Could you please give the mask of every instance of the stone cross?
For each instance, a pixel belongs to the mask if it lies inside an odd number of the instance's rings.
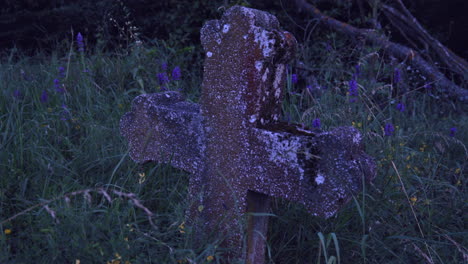
[[[201,41],[206,53],[201,104],[187,102],[179,92],[168,92],[141,95],[134,99],[131,111],[121,118],[121,132],[129,142],[131,158],[137,162],[153,161],[167,163],[191,173],[189,191],[192,206],[187,217],[196,224],[197,233],[217,232],[226,236],[223,244],[235,250],[228,257],[241,257],[248,263],[264,263],[265,240],[267,236],[268,217],[259,213],[268,213],[270,197],[278,197],[302,204],[310,214],[329,218],[360,189],[364,181],[370,181],[375,175],[375,165],[373,159],[366,155],[361,144],[361,133],[352,127],[341,127],[325,132],[316,131],[280,122],[283,88],[286,75],[286,63],[293,57],[297,40],[289,33],[281,30],[277,20],[273,15],[257,10],[236,6],[227,10],[221,19],[207,22],[201,30]],[[247,216],[247,230],[242,229],[243,216]]]

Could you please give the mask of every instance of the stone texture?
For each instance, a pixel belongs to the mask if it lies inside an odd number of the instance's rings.
[[[249,263],[264,263],[264,242],[268,219],[264,216],[248,216],[247,243],[243,243],[243,216],[248,212],[269,212],[269,197],[278,197],[301,203],[313,215],[329,217],[336,213],[362,186],[363,178],[369,182],[375,175],[375,166],[373,160],[363,152],[360,132],[351,127],[342,127],[326,132],[316,132],[279,122],[285,77],[285,63],[292,58],[296,48],[296,41],[290,33],[282,31],[276,18],[262,11],[236,6],[227,10],[221,19],[207,22],[201,31],[201,40],[206,53],[200,105],[186,102],[180,94],[172,92],[140,96],[134,99],[131,111],[121,119],[121,132],[129,140],[131,158],[138,162],[153,161],[167,163],[192,173],[190,181],[190,197],[192,204],[188,217],[200,233],[215,231],[226,236],[224,245],[235,249],[229,257],[242,257]]]
[[[133,100],[131,112],[126,113],[121,119],[120,126],[121,133],[129,141],[130,147],[130,157],[135,161],[141,163],[149,161],[154,161],[166,163],[170,161],[174,166],[191,173],[197,173],[203,169],[204,161],[203,155],[204,149],[204,138],[202,124],[202,118],[199,105],[184,101],[184,97],[180,93],[174,92],[166,92],[157,94],[144,94],[139,96]]]

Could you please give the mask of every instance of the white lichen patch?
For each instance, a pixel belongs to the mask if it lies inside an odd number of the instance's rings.
[[[252,11],[252,9],[244,7],[240,7],[241,10],[243,14],[249,17],[249,21],[251,25],[252,25],[255,18],[255,14]]]
[[[269,148],[269,154],[270,152],[269,160],[276,163],[288,164],[289,165],[297,164],[298,160],[297,154],[301,145],[298,137],[286,137],[280,133],[278,133],[267,131],[261,131],[264,136],[264,140]]]
[[[255,115],[251,115],[249,119],[250,124],[251,123],[253,123],[257,120],[257,116]]]
[[[209,52],[206,53],[207,57],[212,57],[213,53],[212,55],[212,52],[207,51]]]
[[[255,43],[258,43],[262,52],[264,57],[266,58],[271,57],[273,52],[274,52],[274,45],[276,40],[274,38],[270,38],[270,32],[266,30],[257,27],[253,27],[254,39]]]
[[[362,137],[360,133],[358,132],[353,136],[353,140],[352,138],[354,144],[359,144],[361,141]]]
[[[285,68],[284,64],[279,64],[277,68],[276,69],[275,78],[273,84],[275,95],[276,98],[279,98],[281,94],[281,91],[282,87],[280,87],[280,84],[283,77],[284,69]]]
[[[260,72],[262,68],[263,64],[263,62],[261,61],[256,61],[255,64],[255,68],[258,69],[256,70]]]
[[[319,185],[323,184],[325,182],[325,178],[324,175],[323,175],[319,173],[318,173],[315,179],[316,184]]]
[[[229,24],[225,24],[223,27],[223,28],[222,32],[225,33],[227,33],[229,31],[230,27],[230,25]]]

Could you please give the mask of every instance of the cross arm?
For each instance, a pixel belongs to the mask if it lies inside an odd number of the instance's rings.
[[[137,97],[133,100],[132,105],[131,112],[126,113],[121,119],[120,124],[120,130],[123,136],[128,140],[130,157],[135,161],[141,163],[149,161],[154,161],[162,163],[170,163],[175,167],[191,173],[196,173],[201,171],[204,165],[203,159],[204,141],[204,135],[202,127],[202,118],[199,105],[194,103],[186,102],[181,94],[177,92],[171,91],[167,92],[154,94],[144,94]]]
[[[254,180],[249,189],[253,191],[302,203],[311,214],[327,218],[333,215],[357,193],[362,189],[363,182],[370,182],[375,176],[375,164],[372,158],[365,153],[361,143],[362,136],[358,130],[352,127],[340,127],[326,132],[314,133],[305,129],[287,129],[283,128],[279,131],[274,129],[265,129],[253,128],[251,136],[251,143],[252,155],[248,158],[251,164],[247,166],[251,169],[250,174]]]

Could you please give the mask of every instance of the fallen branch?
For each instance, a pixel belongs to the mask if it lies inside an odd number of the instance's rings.
[[[407,35],[406,37],[411,43],[415,43],[413,39],[417,39],[427,48],[431,48],[436,53],[439,58],[440,62],[442,62],[448,70],[452,71],[460,75],[461,77],[468,76],[468,63],[462,58],[458,56],[442,44],[436,39],[430,35],[412,15],[407,9],[401,0],[394,0],[397,4],[401,12],[391,6],[384,4],[382,6],[384,13],[392,24],[394,26],[399,29],[402,35]],[[412,34],[405,34],[405,32],[410,33]],[[418,47],[414,45],[414,49]]]
[[[4,225],[5,223],[10,222],[18,217],[27,213],[34,209],[39,207],[43,207],[51,216],[57,223],[59,223],[54,210],[50,209],[49,204],[58,200],[63,199],[68,205],[70,202],[70,197],[74,196],[83,195],[84,199],[89,203],[91,203],[91,197],[90,192],[94,192],[103,195],[106,200],[110,203],[112,203],[112,200],[106,189],[102,188],[96,188],[94,189],[85,189],[72,192],[68,193],[56,198],[39,203],[28,208],[0,222],[0,225]],[[113,189],[109,190],[114,194],[121,198],[125,198],[132,201],[135,206],[143,210],[147,216],[149,223],[155,228],[157,228],[152,219],[154,215],[148,208],[144,206],[134,193],[126,193]]]
[[[400,44],[392,42],[386,37],[373,30],[360,29],[337,20],[321,13],[319,9],[303,0],[294,0],[294,2],[298,8],[298,10],[306,11],[321,23],[333,29],[334,30],[357,39],[364,38],[369,43],[380,46],[387,53],[392,55],[400,60],[410,64],[438,85],[440,91],[450,97],[456,98],[461,101],[468,101],[468,90],[462,88],[449,80],[434,66],[425,60],[417,51]]]

